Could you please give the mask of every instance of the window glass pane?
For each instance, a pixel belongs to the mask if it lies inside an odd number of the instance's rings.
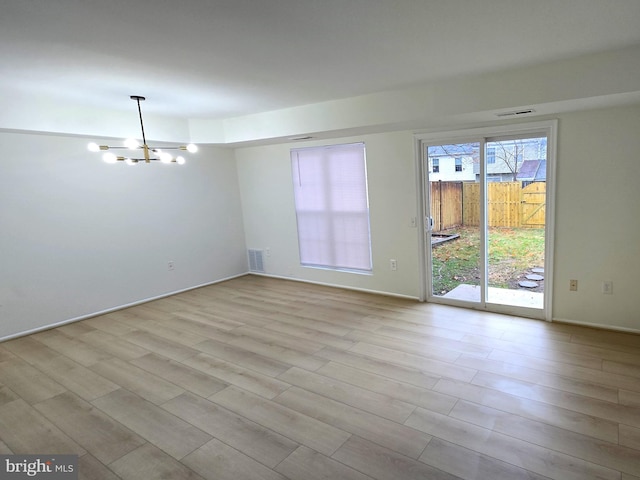
[[[348,144],[335,146],[291,150],[292,169],[301,263],[305,265],[340,269],[363,270],[368,271],[372,270],[371,255],[365,155],[364,144]]]

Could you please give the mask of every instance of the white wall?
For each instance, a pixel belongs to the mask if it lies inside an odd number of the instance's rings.
[[[640,331],[640,140],[640,105],[627,107],[580,112],[561,116],[558,129],[557,191],[555,265],[554,318]],[[613,280],[613,295],[603,295],[600,289],[602,280]],[[578,292],[569,292],[569,279],[578,279]]]
[[[100,155],[86,151],[88,138],[0,132],[2,151],[0,184],[0,339],[9,336],[240,274],[247,270],[243,226],[235,163],[232,150],[204,147],[183,166],[162,164],[108,165],[100,160]],[[175,271],[167,271],[167,261],[175,261]]]
[[[323,144],[365,141],[369,190],[373,267],[373,275],[338,272],[300,266],[291,175],[290,149],[294,147],[320,145],[318,142],[293,143],[271,146],[236,149],[246,235],[248,248],[270,248],[271,256],[265,258],[266,274],[415,297],[419,296],[417,253],[418,249],[417,230],[409,226],[412,217],[416,216],[416,185],[414,173],[413,135],[409,132],[370,135],[332,140]],[[391,258],[398,260],[398,271],[392,272],[388,266]]]
[[[560,115],[558,135],[555,262],[553,319],[640,331],[640,304],[637,300],[640,266],[640,106],[635,106],[586,111]],[[323,144],[364,141],[366,145],[374,266],[373,275],[369,276],[299,267],[296,222],[293,201],[289,149],[301,143],[237,149],[236,153],[248,248],[270,248],[272,253],[266,260],[267,274],[415,297],[419,297],[419,247],[416,229],[409,227],[410,218],[416,215],[417,200],[412,131],[326,140]],[[614,295],[602,295],[601,280],[613,280]],[[579,291],[569,293],[568,282],[574,278],[579,280]],[[398,259],[398,271],[390,272],[389,258]],[[305,147],[319,142],[305,142]]]

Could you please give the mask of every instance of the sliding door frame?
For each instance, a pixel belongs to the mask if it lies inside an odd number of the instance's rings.
[[[500,313],[510,314],[542,319],[552,321],[553,270],[555,227],[555,204],[557,129],[557,120],[542,121],[474,128],[443,132],[415,134],[415,162],[417,197],[419,257],[420,266],[419,273],[420,301],[429,301],[435,303],[444,303]],[[428,236],[426,232],[427,200],[428,193],[426,189],[427,173],[425,166],[424,152],[427,145],[480,142],[480,171],[482,180],[481,185],[481,215],[486,226],[486,181],[484,173],[484,149],[487,138],[515,135],[527,135],[532,133],[540,133],[547,137],[546,207],[545,214],[545,277],[544,304],[542,310],[487,303],[485,289],[483,285],[481,303],[461,302],[440,298],[429,294],[431,282],[429,273],[431,268],[430,259],[430,248],[427,244]],[[481,267],[486,278],[486,232],[484,226],[481,230],[481,248],[482,252]]]

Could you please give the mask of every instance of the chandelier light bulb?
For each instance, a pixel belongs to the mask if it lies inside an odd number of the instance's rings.
[[[188,144],[186,147],[187,151],[191,153],[195,153],[198,151],[198,147],[194,144]]]
[[[139,148],[140,147],[140,143],[136,139],[132,138],[128,138],[124,143],[125,147],[126,147],[131,150],[135,150]]]
[[[110,152],[107,152],[103,154],[103,160],[107,163],[116,163],[117,161],[117,156],[114,154]]]
[[[134,165],[138,163],[138,161],[130,158],[125,158],[125,163],[128,165]]]
[[[161,152],[159,155],[161,162],[166,163],[171,163],[172,159],[173,161],[173,157],[170,153],[166,152]]]
[[[186,162],[185,161],[184,157],[180,156],[178,156],[175,161],[179,164],[182,165]]]
[[[93,142],[92,142],[88,144],[88,150],[92,152],[98,152],[100,149],[99,145],[97,143]]]

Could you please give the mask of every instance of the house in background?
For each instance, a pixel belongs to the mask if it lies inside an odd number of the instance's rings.
[[[523,186],[529,185],[534,182],[542,182],[546,181],[546,167],[547,163],[546,160],[524,160],[517,174],[517,180],[522,182]]]
[[[474,181],[476,177],[475,172],[476,166],[478,162],[478,152],[476,147],[472,144],[462,144],[454,145],[447,145],[429,146],[427,150],[429,181]]]
[[[487,174],[487,181],[492,182],[510,182],[520,180],[519,175],[526,162],[533,161],[544,161],[546,166],[547,150],[547,138],[530,138],[510,141],[489,142],[486,146]],[[477,180],[479,177],[479,162],[474,162],[474,170]],[[527,166],[529,170],[533,166]]]

